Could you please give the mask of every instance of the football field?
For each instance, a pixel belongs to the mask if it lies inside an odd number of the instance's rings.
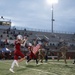
[[[68,62],[66,66],[63,60],[60,60],[59,62],[56,60],[49,60],[48,63],[46,63],[40,64],[40,63],[37,65],[36,66],[35,61],[30,61],[28,65],[27,66],[25,62],[27,61],[24,61],[19,64],[20,66],[19,67],[15,66],[15,70],[14,68],[15,73],[11,73],[9,70],[10,67],[13,60],[0,60],[0,75],[75,75],[75,64],[73,64],[73,60],[68,60],[66,61]]]

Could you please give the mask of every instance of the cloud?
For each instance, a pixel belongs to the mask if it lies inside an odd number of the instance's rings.
[[[0,0],[0,6],[6,5],[5,4],[7,0]]]
[[[51,14],[51,6],[47,6],[45,2],[47,0],[15,0],[17,1],[13,0],[0,0],[0,10],[1,8],[0,14],[2,17],[3,15],[5,19],[6,18],[11,19],[12,23],[12,25],[18,26],[22,26],[31,28],[44,29],[51,30],[51,17],[52,19]],[[58,4],[54,5],[54,20],[55,18],[54,25],[54,30],[60,31],[59,30],[63,31],[61,30],[66,31],[64,30],[68,31],[72,31],[72,28],[74,32],[75,31],[74,28],[75,28],[74,23],[75,25],[75,15],[74,11],[75,13],[75,9],[74,0],[73,2],[70,0],[65,0],[67,1],[63,0],[60,0]]]
[[[35,10],[38,6],[38,4],[37,3],[33,1],[22,0],[20,1],[19,2],[17,6],[22,9],[27,10]]]

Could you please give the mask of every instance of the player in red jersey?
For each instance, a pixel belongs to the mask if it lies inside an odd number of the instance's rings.
[[[16,40],[15,41],[15,46],[14,57],[14,61],[13,61],[10,69],[9,70],[14,73],[15,73],[13,69],[14,69],[15,63],[17,67],[18,66],[19,67],[18,63],[26,59],[25,58],[25,57],[23,53],[22,53],[20,48],[22,43],[23,43],[27,40],[26,39],[22,40],[22,36],[20,35],[18,35]],[[19,55],[21,57],[22,58],[18,60]]]
[[[27,57],[27,59],[26,63],[27,65],[29,61],[33,59],[36,60],[36,64],[38,64],[37,58],[35,54],[34,56],[33,49],[33,47],[31,43],[29,43],[29,48],[28,46],[29,54]]]
[[[38,64],[38,62],[37,53],[40,48],[40,47],[39,43],[38,45],[31,46],[33,45],[30,43],[29,44],[28,50],[30,51],[29,56],[27,56],[27,60],[26,64],[28,64],[28,62],[32,59],[36,60],[36,64]]]

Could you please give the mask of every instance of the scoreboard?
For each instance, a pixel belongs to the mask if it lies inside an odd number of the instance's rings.
[[[8,25],[6,26],[11,25],[11,22],[9,21],[0,21],[0,25]]]
[[[2,17],[4,16],[1,16],[0,21],[0,28],[3,29],[9,29],[7,28],[11,27],[11,20],[4,18]]]

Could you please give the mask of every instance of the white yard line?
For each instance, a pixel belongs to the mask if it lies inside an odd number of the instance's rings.
[[[32,68],[27,69],[30,70],[32,70],[37,71],[41,73],[41,72],[47,74],[57,75],[59,74],[54,73],[41,70]],[[2,63],[10,65],[9,63],[1,61]],[[27,67],[21,66],[18,67],[25,68]]]
[[[29,68],[31,70],[38,71],[44,73],[55,75],[59,75],[54,73],[53,73],[41,70],[37,69]],[[21,66],[19,67],[25,68],[27,67]]]
[[[66,63],[68,64],[56,62],[48,62],[48,64],[56,64],[67,65],[73,65],[75,64]]]

